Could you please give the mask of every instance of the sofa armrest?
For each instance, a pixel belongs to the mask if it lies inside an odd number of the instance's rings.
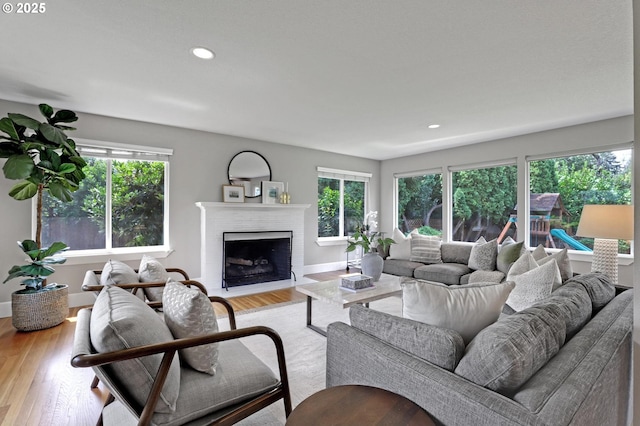
[[[372,336],[343,323],[331,323],[327,331],[327,387],[349,384],[360,384],[382,388],[404,396],[421,406],[437,421],[447,425],[489,424],[494,425],[541,425],[542,423],[536,416],[521,405],[504,396],[474,384],[458,376],[384,342]]]

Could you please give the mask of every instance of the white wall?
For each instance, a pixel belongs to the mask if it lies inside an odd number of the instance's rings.
[[[200,210],[194,205],[198,201],[222,201],[222,185],[227,183],[227,166],[233,156],[244,149],[258,151],[269,161],[272,171],[272,181],[288,181],[293,203],[310,204],[305,217],[305,265],[331,263],[345,260],[344,246],[320,247],[314,242],[317,231],[317,166],[373,173],[371,206],[376,209],[378,205],[378,179],[380,162],[376,161],[248,139],[133,121],[86,114],[76,111],[80,118],[75,124],[78,130],[69,133],[71,137],[167,148],[171,148],[175,151],[170,161],[170,235],[173,252],[165,259],[161,259],[166,266],[175,266],[186,270],[191,277],[200,277]],[[0,176],[0,281],[4,280],[10,267],[23,261],[23,256],[15,242],[31,237],[31,202],[17,202],[7,195],[14,182]],[[53,278],[57,282],[70,284],[71,306],[91,302],[92,295],[82,294],[80,288],[85,271],[89,269],[102,269],[106,258],[92,263],[77,264],[75,259],[57,267]],[[40,116],[37,107],[0,100],[0,118],[11,112],[23,113],[35,118]],[[0,286],[0,317],[9,315],[10,293],[21,288],[17,279]],[[138,261],[129,261],[131,265],[137,267]],[[247,202],[258,202],[254,199]]]
[[[383,161],[381,166],[380,183],[381,194],[392,196],[394,189],[394,173],[400,173],[441,168],[445,172],[449,166],[461,166],[506,159],[516,159],[519,167],[524,165],[526,156],[568,152],[575,150],[582,150],[592,147],[603,148],[633,142],[633,116],[622,117],[504,139],[472,145]],[[381,230],[388,232],[393,231],[393,204],[389,198],[381,196]],[[619,272],[619,282],[631,285],[633,281],[633,265],[622,265]],[[576,272],[582,273],[590,271],[590,258],[585,261],[573,260],[572,264]],[[525,206],[524,200],[528,195],[523,182],[519,180],[518,189],[518,206]]]

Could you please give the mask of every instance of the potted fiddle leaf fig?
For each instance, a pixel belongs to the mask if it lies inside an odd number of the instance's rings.
[[[24,331],[39,330],[61,324],[68,314],[68,286],[64,284],[46,284],[46,280],[55,270],[49,265],[64,263],[65,258],[56,255],[69,248],[65,243],[55,242],[47,247],[42,247],[42,223],[43,195],[46,190],[50,196],[65,202],[72,201],[72,193],[78,189],[80,183],[85,177],[83,169],[86,163],[76,149],[75,142],[66,135],[65,131],[76,130],[65,124],[77,121],[77,116],[73,111],[61,110],[54,112],[53,108],[46,104],[39,104],[39,110],[46,120],[42,122],[22,114],[10,113],[0,120],[0,158],[7,158],[2,170],[6,178],[19,181],[9,190],[9,195],[16,200],[27,200],[36,196],[36,227],[35,240],[26,240],[17,243],[28,257],[26,265],[13,265],[5,282],[23,277],[21,283],[26,288],[12,293],[12,321],[15,328]]]

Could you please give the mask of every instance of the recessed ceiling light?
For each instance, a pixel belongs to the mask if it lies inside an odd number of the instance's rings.
[[[214,52],[206,48],[202,47],[195,47],[191,49],[191,53],[195,56],[202,59],[211,59],[215,56]]]
[[[432,124],[427,127],[430,129],[435,129],[440,127],[440,125],[438,124]]]

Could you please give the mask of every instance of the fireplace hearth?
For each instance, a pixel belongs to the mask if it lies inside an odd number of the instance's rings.
[[[223,232],[223,288],[238,286],[290,279],[292,273],[291,256],[293,231],[262,231],[260,232]]]

